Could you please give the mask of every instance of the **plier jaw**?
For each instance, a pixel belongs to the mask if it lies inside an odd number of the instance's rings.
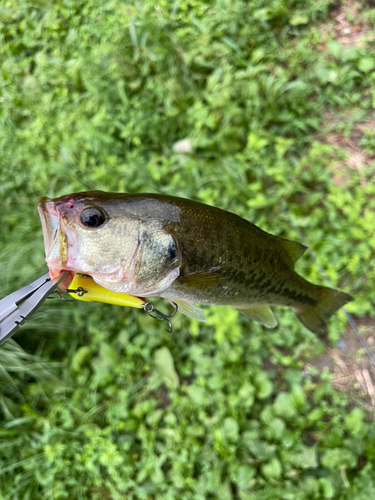
[[[60,283],[63,282],[69,273],[69,270],[60,275],[57,279],[52,280],[47,273],[30,284],[14,292],[0,300],[0,345],[7,341],[10,337],[14,335],[18,329],[43,303],[51,293],[55,291]]]

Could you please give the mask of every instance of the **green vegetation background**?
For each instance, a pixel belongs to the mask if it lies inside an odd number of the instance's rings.
[[[375,101],[373,41],[361,46],[341,45],[335,38],[331,1],[274,0],[88,1],[4,0],[0,3],[1,53],[0,90],[1,296],[46,272],[42,235],[35,204],[41,195],[56,196],[84,190],[166,193],[194,199],[232,211],[273,233],[291,239],[305,238],[335,286],[353,294],[357,300],[348,307],[357,317],[374,316],[375,299],[375,165],[357,170],[345,167],[345,156],[325,139],[333,131],[348,139],[356,122],[372,121]],[[375,430],[371,415],[361,402],[333,389],[327,372],[305,371],[310,358],[326,349],[323,343],[301,325],[289,310],[276,310],[279,327],[271,332],[229,308],[207,308],[208,325],[176,315],[173,335],[142,312],[101,305],[50,301],[13,339],[0,348],[0,500],[21,499],[248,500],[375,499]],[[317,267],[306,254],[297,265],[298,271],[313,282],[324,283]],[[330,342],[335,342],[346,328],[342,312],[330,321]],[[360,23],[374,34],[375,10],[371,6],[359,12]],[[371,157],[375,142],[370,129],[364,129],[359,146]],[[172,149],[175,142],[189,137],[193,152],[182,156]]]

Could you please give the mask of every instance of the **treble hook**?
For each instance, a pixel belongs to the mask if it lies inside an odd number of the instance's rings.
[[[87,290],[85,290],[81,287],[76,288],[78,289],[67,289],[66,291],[69,293],[74,293],[78,295],[78,297],[82,297],[83,295],[87,293]]]
[[[81,297],[88,292],[81,287],[77,288],[79,289],[67,289],[66,292],[73,293],[77,294],[79,298],[80,297]],[[52,293],[56,293],[61,300],[68,302],[75,302],[75,300],[73,299],[67,299],[60,294],[59,290],[56,290]],[[53,298],[55,297],[50,296],[49,299]]]
[[[170,315],[167,315],[163,313],[157,309],[155,307],[151,302],[146,302],[143,306],[144,311],[151,317],[157,320],[162,321],[166,321],[170,328],[165,330],[169,333],[172,333],[173,329],[172,330],[172,325],[168,318],[170,318],[174,316],[178,310],[178,305],[174,302],[170,302],[174,305],[175,309]],[[154,313],[158,315],[157,317],[150,313]]]
[[[171,302],[175,308],[173,312],[169,315],[163,313],[157,309],[155,307],[151,302],[146,302],[141,306],[148,315],[153,318],[159,321],[165,321],[168,323],[169,329],[165,329],[168,333],[172,333],[173,329],[172,330],[172,325],[169,319],[175,315],[178,310],[178,306],[175,302]],[[77,294],[78,297],[81,297],[88,292],[81,287],[76,288],[78,289],[67,289],[66,291],[72,294],[73,293]],[[61,300],[69,302],[75,302],[75,300],[63,298],[57,289],[55,292]],[[52,296],[48,298],[53,298]]]

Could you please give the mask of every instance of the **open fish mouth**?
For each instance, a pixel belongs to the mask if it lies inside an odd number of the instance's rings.
[[[69,265],[69,244],[67,236],[63,229],[64,223],[61,215],[58,211],[53,201],[48,198],[44,197],[38,201],[38,211],[41,221],[42,226],[45,250],[47,264],[49,268],[49,272],[52,279],[57,278],[62,272],[73,269]],[[65,287],[68,281],[70,282],[75,273],[71,273],[64,282],[63,286]]]

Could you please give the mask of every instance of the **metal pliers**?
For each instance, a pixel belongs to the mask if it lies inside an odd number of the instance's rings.
[[[0,345],[7,341],[17,330],[43,303],[51,293],[55,291],[60,283],[65,279],[69,272],[69,270],[59,276],[57,280],[52,280],[48,272],[44,275],[30,284],[14,292],[0,300]]]

